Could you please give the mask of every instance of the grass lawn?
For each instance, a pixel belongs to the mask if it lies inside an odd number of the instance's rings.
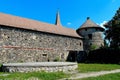
[[[53,72],[49,73],[43,72],[30,72],[28,73],[3,73],[6,74],[11,74],[7,76],[0,76],[0,79],[3,80],[26,80],[30,79],[30,80],[34,80],[36,79],[32,79],[30,78],[36,78],[40,80],[56,80],[62,78],[64,78],[65,76],[65,78],[69,76],[62,72]]]
[[[81,79],[77,79],[80,80],[120,80],[120,73],[116,73],[114,74],[109,74],[96,77],[92,77]]]
[[[120,69],[120,65],[114,64],[78,64],[78,70],[80,73],[91,72],[100,71],[109,70]]]

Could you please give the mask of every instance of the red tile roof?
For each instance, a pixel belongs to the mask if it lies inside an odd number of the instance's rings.
[[[2,13],[0,13],[0,25],[12,26],[13,27],[27,29],[39,31],[53,33],[54,34],[58,34],[68,36],[80,38],[82,37],[78,35],[75,30],[63,27],[64,26],[58,25],[50,24],[43,22],[41,22],[29,19],[19,17],[6,14]],[[62,27],[59,27],[60,26]]]

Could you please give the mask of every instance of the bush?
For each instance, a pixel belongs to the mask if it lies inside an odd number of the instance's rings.
[[[96,50],[97,48],[97,46],[95,45],[91,45],[89,50],[92,51],[92,50]]]
[[[57,62],[61,60],[60,59],[59,57],[56,57],[53,61]]]
[[[116,64],[120,63],[120,49],[108,48],[101,48],[103,49],[99,49],[91,51],[90,51],[87,58],[87,62],[98,63],[118,63]]]

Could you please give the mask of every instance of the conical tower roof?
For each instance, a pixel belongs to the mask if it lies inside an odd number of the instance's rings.
[[[102,27],[98,25],[94,22],[91,20],[90,19],[88,16],[87,19],[80,27],[79,30],[89,28],[101,28],[103,30],[105,29],[103,28]]]
[[[57,11],[56,18],[56,20],[55,25],[59,26],[63,26],[61,24],[60,18],[59,11]]]

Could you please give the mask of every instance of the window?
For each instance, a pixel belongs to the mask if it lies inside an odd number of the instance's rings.
[[[46,57],[48,55],[46,54],[42,54],[43,57]]]
[[[96,30],[97,31],[98,31],[97,27]]]
[[[93,43],[90,43],[90,47],[92,44]]]
[[[92,34],[88,34],[89,39],[92,39]]]
[[[87,29],[84,30],[87,31]]]
[[[82,45],[81,41],[80,43],[80,47]]]

